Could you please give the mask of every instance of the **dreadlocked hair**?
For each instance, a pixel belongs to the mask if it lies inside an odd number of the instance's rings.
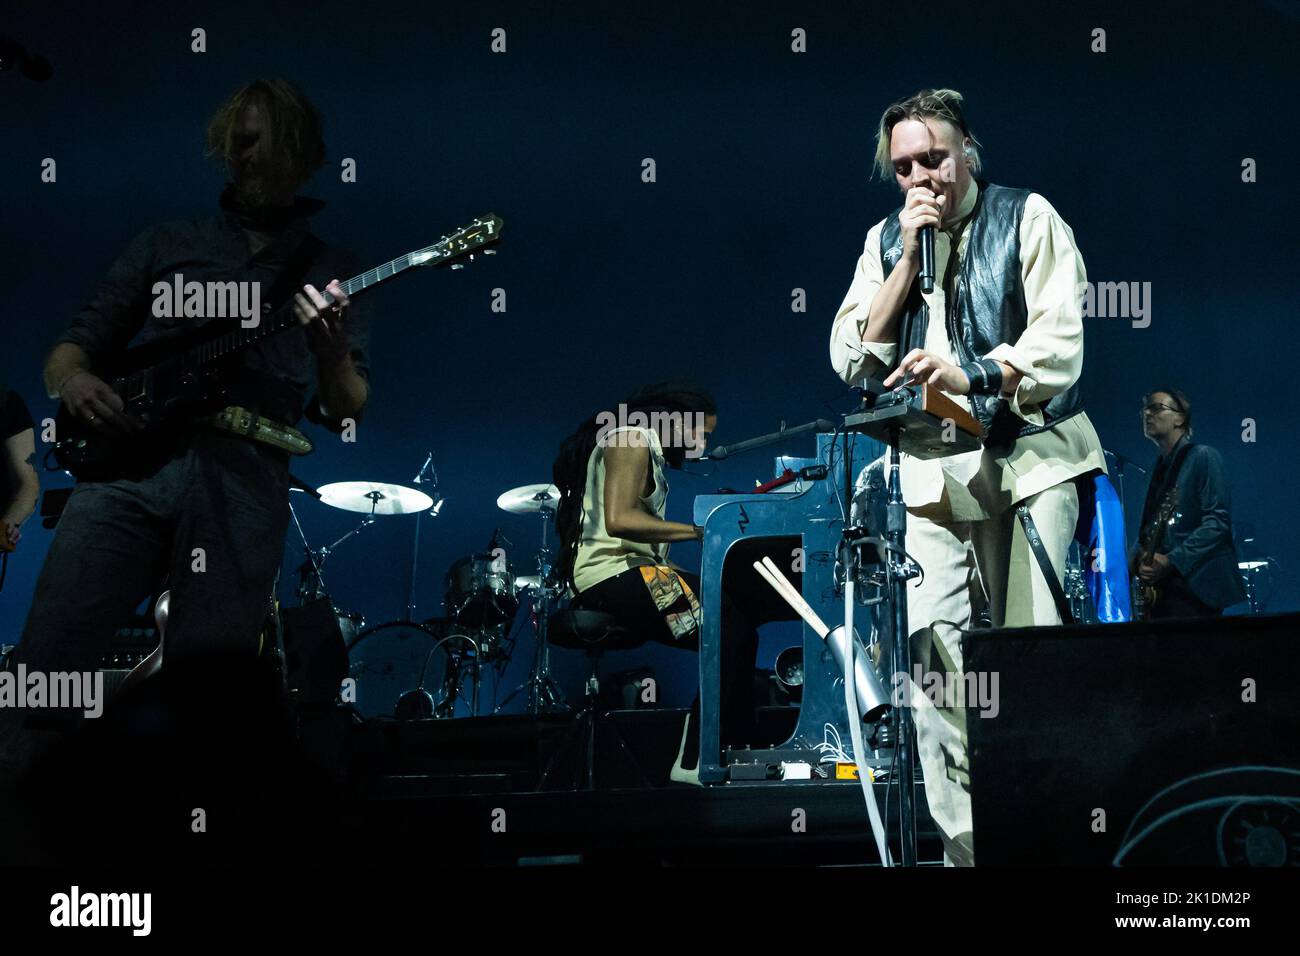
[[[604,411],[581,422],[572,434],[562,442],[552,468],[552,479],[559,492],[560,502],[556,511],[556,522],[560,545],[557,569],[560,581],[577,594],[573,578],[584,519],[583,501],[586,487],[588,465],[603,428],[607,428],[611,417],[620,417],[617,412]],[[693,383],[685,381],[669,381],[642,387],[621,402],[627,415],[635,412],[716,415],[716,404],[711,394]],[[671,467],[680,468],[685,458],[685,448],[665,448],[665,457]]]

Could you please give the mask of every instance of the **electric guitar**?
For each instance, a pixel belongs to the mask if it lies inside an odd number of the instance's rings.
[[[158,440],[161,432],[228,405],[226,395],[228,372],[242,352],[266,339],[299,326],[290,298],[274,309],[268,302],[258,323],[249,328],[213,320],[195,330],[124,350],[118,360],[91,371],[107,382],[124,404],[123,414],[134,417],[145,426],[139,433],[129,434],[108,428],[96,429],[74,415],[61,402],[55,419],[56,441],[51,452],[60,466],[79,480],[104,480],[119,476],[120,466],[136,452]],[[418,266],[460,268],[480,250],[491,255],[490,246],[499,240],[504,220],[489,213],[435,242],[340,283],[342,290],[350,298]],[[332,294],[321,290],[328,305],[334,301]]]
[[[154,611],[154,619],[159,637],[158,645],[128,672],[117,689],[117,694],[136,686],[162,672],[165,638],[170,606],[170,589],[162,592],[157,599]],[[268,605],[267,615],[259,639],[258,651],[259,657],[268,646],[277,646],[276,641],[278,614],[278,602],[273,594]]]
[[[132,669],[123,679],[118,688],[118,693],[136,686],[159,672],[162,666],[164,634],[168,617],[170,598],[170,590],[166,590],[158,597],[154,612],[154,618],[159,637],[158,646]]]
[[[1137,556],[1131,581],[1133,620],[1148,620],[1159,602],[1160,592],[1156,582],[1145,582],[1136,575],[1137,568],[1151,559],[1153,555],[1160,552],[1167,529],[1177,522],[1178,488],[1174,485],[1162,500],[1156,515],[1141,536],[1142,546]]]

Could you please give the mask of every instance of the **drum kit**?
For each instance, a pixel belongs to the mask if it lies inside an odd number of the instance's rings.
[[[537,516],[542,528],[533,573],[518,575],[503,545],[511,545],[497,528],[484,552],[467,555],[453,562],[444,575],[443,616],[417,620],[414,614],[421,527],[424,516],[438,517],[445,501],[437,495],[437,477],[430,453],[411,483],[419,487],[369,481],[342,481],[313,489],[301,483],[296,487],[328,507],[362,515],[357,526],[329,545],[312,548],[291,501],[291,516],[302,543],[304,559],[297,570],[299,603],[330,599],[349,658],[349,676],[353,681],[354,705],[361,716],[448,719],[457,715],[458,704],[470,716],[478,716],[484,668],[494,668],[499,677],[511,659],[515,644],[513,627],[523,603],[529,604],[528,622],[536,633],[536,649],[528,678],[491,710],[498,713],[523,694],[526,712],[535,714],[567,709],[565,698],[550,672],[546,623],[567,589],[557,581],[550,542],[559,492],[553,484],[532,484],[511,489],[498,496],[497,506],[509,514]],[[367,627],[363,617],[334,606],[325,582],[326,565],[339,549],[381,519],[415,515],[405,615]]]

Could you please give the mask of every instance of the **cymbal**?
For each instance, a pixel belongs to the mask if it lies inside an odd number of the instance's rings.
[[[421,491],[399,485],[367,481],[348,481],[326,484],[319,488],[320,500],[331,507],[353,512],[381,515],[391,515],[415,513],[429,509],[433,504],[433,499]]]
[[[545,506],[555,510],[560,500],[560,492],[554,484],[532,484],[511,489],[501,494],[497,500],[498,507],[507,512],[515,514],[528,514],[540,512]]]

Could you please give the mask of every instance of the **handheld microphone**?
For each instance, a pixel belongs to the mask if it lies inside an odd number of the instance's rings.
[[[935,232],[933,224],[921,227],[919,238],[920,242],[921,262],[919,275],[921,291],[926,294],[933,292],[935,271]]]

